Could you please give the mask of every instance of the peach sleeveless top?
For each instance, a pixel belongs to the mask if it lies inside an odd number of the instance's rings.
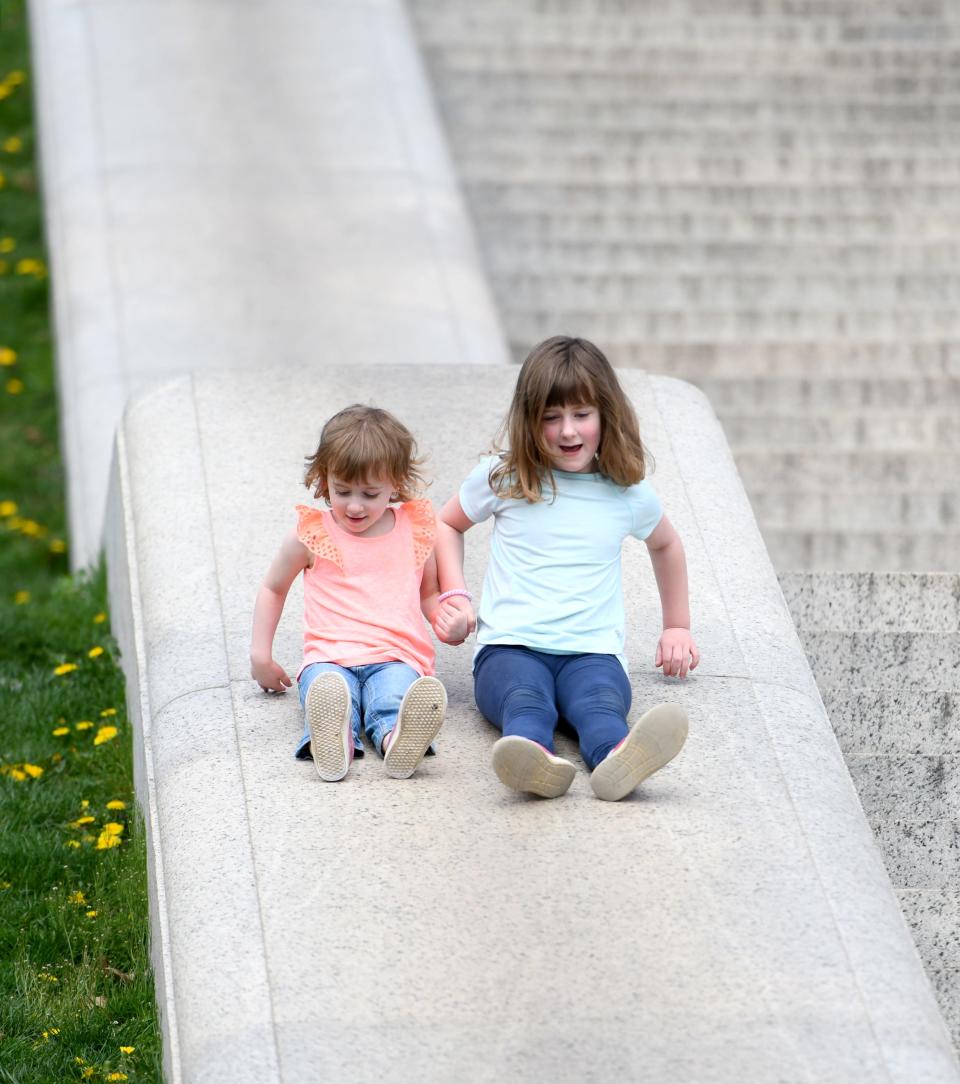
[[[420,608],[420,589],[424,564],[433,550],[437,526],[430,500],[422,498],[393,507],[395,524],[388,534],[370,538],[352,535],[337,524],[331,512],[298,504],[298,537],[314,556],[313,565],[304,571],[304,648],[302,670],[310,663],[325,661],[348,667],[396,660],[408,664],[420,675],[434,674],[435,651]]]

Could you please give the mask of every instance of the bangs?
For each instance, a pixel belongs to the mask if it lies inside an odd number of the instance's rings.
[[[378,438],[379,434],[368,429],[357,434],[345,435],[345,439],[333,441],[327,465],[328,472],[338,480],[354,484],[361,484],[378,479],[388,480],[393,484],[400,482],[404,476],[405,458],[383,440]]]
[[[543,409],[560,406],[590,405],[597,406],[599,401],[595,381],[585,367],[572,358],[568,364],[564,364],[555,375],[543,404]]]

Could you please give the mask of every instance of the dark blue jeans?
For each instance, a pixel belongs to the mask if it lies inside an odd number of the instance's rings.
[[[552,751],[554,732],[559,721],[568,724],[576,734],[584,760],[591,771],[628,733],[627,717],[631,702],[631,690],[628,678],[616,656],[601,654],[548,654],[517,645],[487,645],[480,650],[474,664],[475,701],[483,715],[505,735],[518,735],[535,741]]]

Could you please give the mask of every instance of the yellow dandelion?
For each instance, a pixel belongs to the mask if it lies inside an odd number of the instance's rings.
[[[11,378],[5,385],[7,393],[11,395],[15,395],[19,394],[23,391],[24,387],[23,381],[18,378]]]
[[[100,745],[114,739],[118,733],[118,729],[113,726],[101,726],[96,735],[93,743],[95,746]]]
[[[123,1081],[128,1079],[127,1074],[120,1072],[112,1072],[107,1074],[104,1079],[108,1081]]]
[[[89,800],[83,798],[80,802],[80,807],[83,809],[87,809],[90,804]]]
[[[81,849],[81,843],[75,840],[70,840],[66,842],[66,846],[73,849]]]
[[[122,810],[126,808],[126,803],[121,800],[111,800],[106,805],[107,810]]]
[[[77,828],[95,822],[95,817],[91,816],[83,816],[68,824],[69,827]]]
[[[126,1055],[132,1054],[136,1048],[133,1046],[119,1046],[120,1052]]]
[[[21,258],[15,265],[15,273],[22,276],[32,275],[38,277],[43,277],[46,273],[46,266],[43,261],[33,258]]]
[[[20,526],[21,533],[33,537],[37,537],[45,533],[45,528],[37,522],[31,519],[25,519]]]
[[[18,356],[17,352],[11,348],[5,346],[0,348],[0,366],[8,367],[13,365],[16,363]]]
[[[59,554],[66,552],[67,547],[65,541],[56,538],[51,541],[49,546],[50,552]]]
[[[98,911],[94,909],[86,911],[86,918],[91,919],[97,917]]]
[[[5,84],[0,84],[0,101],[10,96],[12,92],[11,88]]]
[[[44,972],[41,972],[38,976],[39,980],[46,981],[52,983],[57,983],[60,981],[57,977]]]
[[[23,83],[27,79],[26,73],[22,70],[13,70],[4,79],[4,84],[5,84],[11,87],[15,87]]]
[[[101,624],[105,622],[107,617],[106,612],[100,612],[93,616],[93,623],[97,624]]]
[[[15,605],[23,605],[29,602],[31,597],[30,592],[26,590],[20,590],[15,593],[13,599]]]
[[[94,725],[93,721],[87,720],[80,720],[75,725],[75,729],[79,731],[85,731],[91,729]]]
[[[88,1066],[81,1071],[81,1079],[88,1079],[94,1075],[95,1069]]]
[[[16,515],[18,508],[16,502],[9,500],[0,501],[0,516],[4,517],[8,517]]]
[[[33,779],[39,778],[45,770],[40,766],[28,763],[22,765],[23,771]]]
[[[55,676],[62,676],[77,670],[78,668],[77,664],[73,663],[63,663],[56,667],[53,672]]]
[[[98,850],[110,849],[121,845],[122,841],[118,836],[109,834],[105,832],[101,832],[96,845]]]
[[[0,890],[4,890],[8,889],[12,887],[11,882],[7,881],[2,881],[0,884]]]
[[[8,773],[12,779],[19,782],[27,780],[27,774],[17,767],[11,767]]]
[[[58,737],[66,735],[70,733],[70,728],[66,726],[59,726],[52,731],[53,736],[57,736]]]
[[[15,154],[20,152],[23,148],[23,142],[21,138],[16,136],[10,136],[3,143],[3,149],[6,153]]]
[[[113,836],[120,836],[124,831],[124,826],[122,823],[114,822],[107,822],[103,827],[103,833]]]
[[[77,1055],[74,1059],[74,1063],[78,1065],[85,1065],[85,1059],[81,1056]]]
[[[104,718],[109,717],[116,716],[117,712],[117,709],[113,707],[109,707],[100,711],[100,716]]]
[[[79,905],[86,905],[88,902],[84,894],[81,890],[77,890],[68,897],[68,902]]]
[[[90,649],[87,653],[89,658],[94,659],[104,654],[104,648],[98,645]]]

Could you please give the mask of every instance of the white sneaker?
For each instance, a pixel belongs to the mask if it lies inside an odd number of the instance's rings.
[[[311,752],[316,769],[321,779],[328,781],[339,781],[346,776],[353,755],[353,744],[351,720],[351,700],[348,686],[344,678],[338,673],[327,671],[318,675],[310,685],[306,696],[305,711],[310,737]]]
[[[504,736],[496,742],[493,748],[492,763],[498,778],[507,786],[518,791],[531,793],[546,798],[558,797],[567,791],[573,780],[576,770],[574,765],[566,759],[553,755],[538,743],[520,736]]]
[[[393,778],[409,778],[419,765],[443,723],[447,704],[445,688],[439,680],[433,677],[420,677],[408,688],[398,712],[396,725],[390,736],[390,742],[384,755],[384,765],[387,775]]]
[[[636,722],[627,737],[596,766],[589,779],[597,798],[608,801],[618,801],[632,791],[643,781],[671,761],[681,751],[688,733],[688,722],[686,714],[678,704],[666,703],[651,708]]]

